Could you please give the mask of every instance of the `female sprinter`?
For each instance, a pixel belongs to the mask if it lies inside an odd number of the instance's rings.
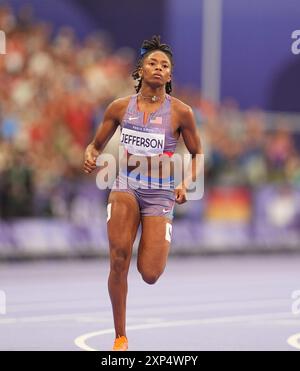
[[[178,139],[181,133],[185,144],[192,157],[192,163],[197,154],[201,153],[200,139],[197,133],[195,119],[191,108],[179,100],[169,95],[172,89],[171,84],[171,76],[173,65],[173,55],[169,46],[161,43],[159,36],[154,36],[151,41],[145,40],[142,45],[140,56],[136,69],[131,76],[138,81],[136,88],[136,94],[113,101],[106,109],[103,121],[100,125],[93,140],[86,148],[85,155],[84,171],[89,174],[96,168],[96,160],[120,124],[121,131],[120,143],[126,154],[126,161],[133,155],[142,156],[147,159],[148,163],[155,158],[169,158],[174,153]],[[138,227],[141,221],[142,233],[138,248],[137,267],[144,281],[150,284],[154,284],[163,272],[165,267],[170,247],[172,215],[175,202],[179,204],[186,202],[186,194],[187,184],[185,178],[175,189],[172,177],[151,179],[151,171],[145,176],[141,175],[139,180],[143,182],[143,187],[132,186],[136,181],[129,182],[130,172],[133,168],[127,163],[127,167],[124,172],[121,168],[109,196],[107,209],[108,213],[107,225],[110,253],[110,272],[108,280],[108,286],[113,312],[115,331],[115,338],[113,350],[128,350],[128,343],[126,332],[126,315],[127,277],[134,243]],[[145,186],[146,180],[153,183],[157,182],[163,187],[155,187]]]

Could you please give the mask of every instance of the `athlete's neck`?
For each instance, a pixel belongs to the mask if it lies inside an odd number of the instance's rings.
[[[150,103],[155,103],[159,101],[161,101],[160,102],[164,100],[166,94],[165,91],[165,87],[154,88],[154,89],[150,87],[145,87],[143,86],[140,91],[139,94],[142,100],[146,101]]]

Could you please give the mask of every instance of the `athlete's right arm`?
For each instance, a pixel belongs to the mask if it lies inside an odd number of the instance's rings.
[[[91,173],[96,167],[96,160],[103,150],[108,142],[115,132],[119,124],[120,119],[120,112],[122,109],[122,103],[120,99],[118,99],[110,104],[105,111],[103,120],[100,124],[95,135],[93,140],[87,147],[85,151],[85,155],[84,170],[87,173]]]

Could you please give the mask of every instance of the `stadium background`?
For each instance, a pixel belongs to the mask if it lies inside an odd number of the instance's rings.
[[[137,58],[141,41],[159,33],[164,41],[171,45],[175,54],[174,95],[192,106],[196,116],[205,154],[205,192],[202,200],[190,202],[175,209],[172,254],[197,254],[213,252],[299,251],[300,226],[300,178],[299,97],[300,57],[291,53],[292,32],[300,27],[300,8],[296,0],[275,3],[271,0],[244,2],[228,0],[222,2],[220,30],[220,48],[218,89],[214,99],[209,98],[209,91],[204,90],[204,37],[203,33],[204,1],[194,0],[125,1],[67,0],[41,2],[37,0],[27,2],[13,0],[0,3],[0,29],[6,33],[6,55],[0,55],[0,259],[56,256],[73,257],[108,255],[106,231],[106,200],[108,193],[97,189],[94,176],[86,176],[82,171],[84,148],[91,139],[108,103],[118,97],[134,93],[134,85],[130,76]],[[117,143],[117,134],[105,150],[114,153]]]

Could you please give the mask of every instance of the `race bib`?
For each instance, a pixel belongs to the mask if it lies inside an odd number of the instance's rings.
[[[158,155],[163,153],[165,142],[165,134],[161,133],[153,133],[129,129],[124,127],[122,130],[121,135],[120,142],[126,149],[130,154],[136,155],[153,156]]]

